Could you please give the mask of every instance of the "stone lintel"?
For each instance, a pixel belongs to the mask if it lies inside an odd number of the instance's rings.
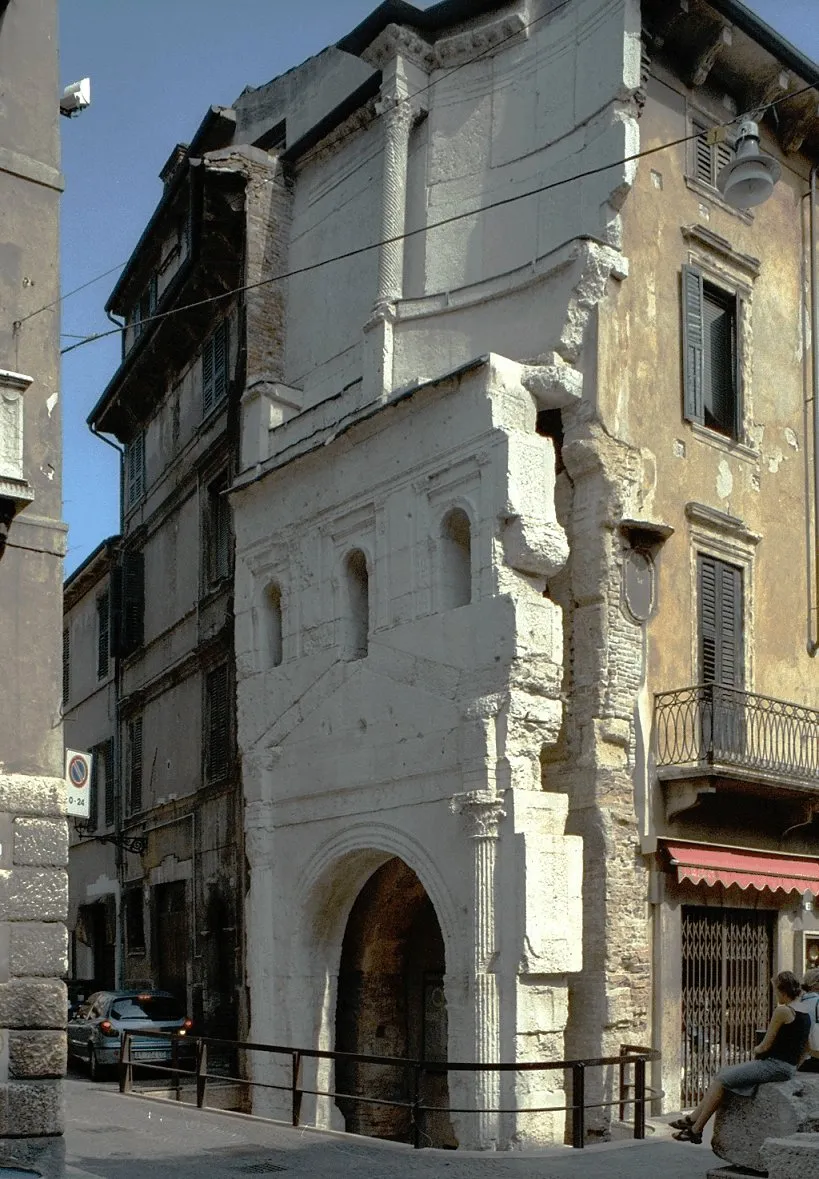
[[[539,409],[562,409],[581,400],[583,393],[583,375],[561,359],[555,352],[544,358],[544,363],[523,366],[521,374],[521,383],[535,399]]]

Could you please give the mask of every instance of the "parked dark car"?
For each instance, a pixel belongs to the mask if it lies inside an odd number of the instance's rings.
[[[88,1064],[92,1079],[98,1079],[102,1071],[119,1063],[122,1033],[149,1029],[153,1031],[173,1031],[183,1036],[190,1032],[193,1026],[182,1005],[173,995],[164,991],[121,990],[95,992],[67,1024],[68,1054]],[[134,1036],[131,1042],[131,1057],[134,1062],[158,1064],[170,1063],[172,1058],[171,1039]],[[189,1056],[191,1049],[179,1055]]]

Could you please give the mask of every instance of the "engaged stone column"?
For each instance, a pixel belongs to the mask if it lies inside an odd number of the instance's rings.
[[[499,1007],[497,979],[493,969],[498,950],[495,935],[495,883],[496,853],[500,822],[505,816],[501,800],[489,791],[474,791],[455,796],[451,807],[464,816],[474,845],[473,874],[473,896],[474,1046],[476,1063],[493,1062],[499,1060]],[[484,1149],[497,1149],[499,1134],[499,1114],[492,1112],[474,1114],[475,1129],[466,1122],[464,1129],[477,1147]],[[498,1073],[489,1071],[474,1073],[475,1108],[486,1111],[495,1109],[499,1104]]]
[[[383,121],[383,154],[380,238],[382,244],[379,252],[377,292],[372,316],[365,329],[370,340],[373,392],[383,398],[392,390],[393,351],[393,326],[395,319],[395,303],[403,294],[404,241],[401,237],[405,230],[407,175],[409,137],[414,115],[409,99],[397,94],[383,96],[376,107]]]

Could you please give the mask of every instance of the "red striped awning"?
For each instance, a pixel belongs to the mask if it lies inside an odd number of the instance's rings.
[[[710,885],[721,884],[725,886],[735,885],[743,889],[753,888],[787,892],[795,891],[803,893],[809,890],[819,896],[819,859],[798,858],[774,853],[727,848],[704,844],[664,842],[672,865],[676,870],[678,881],[688,880],[696,884],[704,882]]]

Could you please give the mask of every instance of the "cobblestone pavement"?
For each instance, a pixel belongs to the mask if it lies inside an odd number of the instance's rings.
[[[625,1142],[587,1148],[582,1152],[559,1147],[533,1156],[412,1150],[406,1146],[343,1135],[293,1129],[235,1115],[199,1110],[172,1102],[120,1095],[114,1084],[94,1084],[83,1078],[66,1081],[66,1179],[241,1179],[245,1177],[282,1175],[282,1179],[495,1179],[705,1179],[708,1169],[718,1164],[710,1149],[676,1144],[666,1138],[642,1143]]]

